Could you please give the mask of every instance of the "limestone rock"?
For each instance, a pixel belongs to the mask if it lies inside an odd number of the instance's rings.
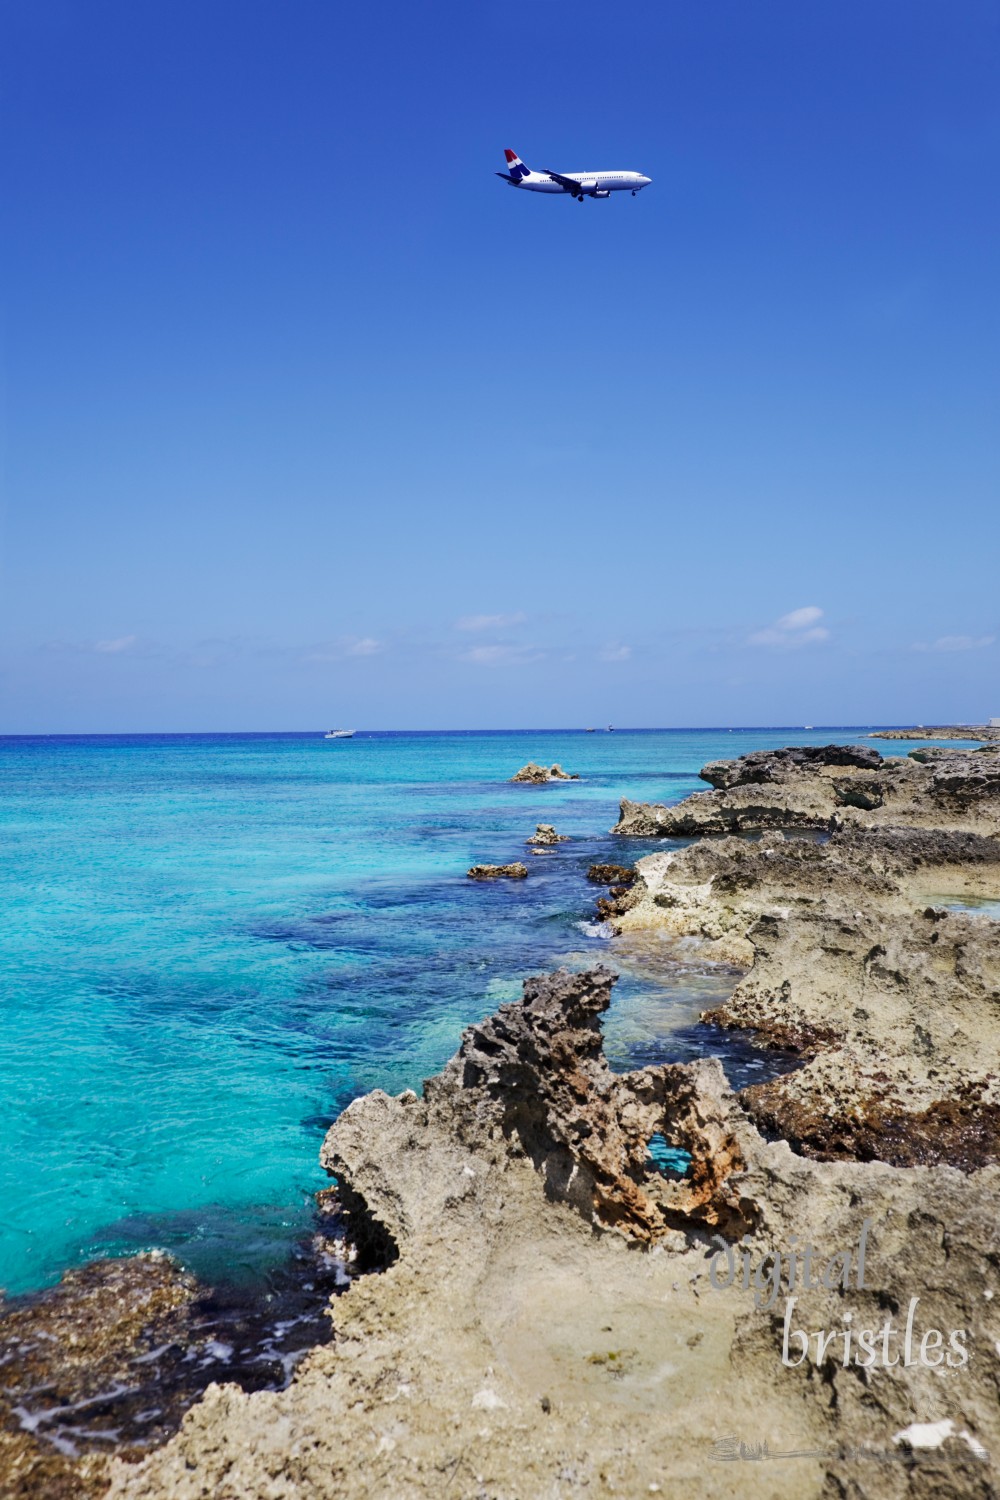
[[[876,770],[883,764],[883,756],[870,746],[832,745],[820,747],[789,747],[781,749],[751,752],[735,760],[722,760],[708,763],[698,774],[718,790],[738,785],[782,782],[794,771],[804,769],[809,770],[822,767],[843,767]]]
[[[774,752],[754,752],[735,761],[709,763],[700,774],[714,785],[712,791],[694,794],[674,806],[623,801],[614,834],[677,837],[741,833],[772,829],[809,828],[827,831],[842,827],[914,826],[964,830],[1000,837],[1000,754],[943,748],[935,757],[882,759],[871,747],[831,746],[811,750],[796,747]]]
[[[577,774],[566,773],[557,762],[548,767],[530,761],[524,766],[512,777],[512,781],[541,784],[556,780],[571,780],[580,779]]]
[[[869,738],[895,741],[938,739],[955,740],[1000,741],[1000,726],[991,724],[977,726],[971,725],[949,726],[920,726],[913,728],[875,731],[870,734]]]
[[[568,836],[558,834],[554,826],[547,824],[537,824],[535,833],[526,840],[526,844],[540,846],[553,845],[559,842],[570,841]]]
[[[113,1465],[112,1500],[227,1500],[299,1494],[318,1500],[361,1500],[377,1491],[414,1500],[438,1500],[455,1474],[455,1495],[647,1494],[668,1488],[718,1499],[735,1492],[733,1470],[709,1460],[730,1437],[813,1454],[788,1463],[741,1464],[737,1488],[749,1500],[814,1500],[834,1495],[987,1497],[992,1469],[974,1450],[1000,1442],[993,1345],[1000,1242],[1000,1168],[975,1171],[807,1159],[756,1132],[713,1061],[612,1074],[604,1057],[599,1023],[611,994],[611,975],[601,970],[532,979],[523,999],[466,1031],[459,1052],[419,1098],[372,1093],[349,1106],[325,1138],[322,1162],[399,1253],[387,1272],[357,1279],[336,1304],[336,1339],[300,1366],[288,1391],[247,1396],[232,1387],[212,1387],[173,1441],[136,1465]],[[839,1272],[797,1292],[789,1323],[809,1337],[810,1357],[794,1367],[782,1363],[786,1284],[770,1300],[708,1271],[745,1256],[765,1270],[793,1236]],[[947,1372],[901,1357],[908,1304],[916,1329],[960,1330],[972,1357]],[[845,1331],[884,1327],[892,1361],[869,1371],[841,1358]],[[693,1157],[689,1174],[672,1182],[652,1168],[644,1144],[657,1131]],[[907,1461],[884,1462],[895,1440],[929,1422],[943,1422],[941,1449]],[[845,1253],[855,1254],[866,1236],[865,1278],[839,1275]],[[836,1335],[833,1350],[817,1353],[823,1329]]]
[[[480,881],[494,880],[503,878],[518,879],[527,878],[528,870],[523,862],[519,861],[504,865],[478,864],[470,868],[467,873],[468,878]]]
[[[802,1069],[749,1091],[745,1101],[761,1127],[786,1136],[798,1150],[822,1157],[877,1157],[901,1165],[938,1161],[967,1166],[1000,1160],[1000,1034],[992,1019],[1000,992],[1000,925],[971,912],[947,911],[940,898],[971,902],[1000,895],[1000,840],[970,833],[923,829],[846,829],[824,842],[769,833],[753,843],[729,836],[640,859],[628,907],[606,913],[619,932],[657,931],[700,957],[746,968],[730,999],[707,1017],[718,1024],[747,1030],[770,1045],[800,1052],[807,1061]]]

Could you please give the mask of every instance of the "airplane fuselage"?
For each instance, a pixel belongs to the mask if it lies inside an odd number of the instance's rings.
[[[635,171],[591,171],[587,172],[568,172],[560,175],[577,183],[585,196],[604,196],[617,191],[638,192],[650,183],[651,179]],[[509,181],[509,185],[530,191],[563,195],[580,196],[571,186],[565,186],[547,172],[531,171],[517,181]]]
[[[512,149],[506,147],[504,154],[507,164],[507,171],[496,174],[511,186],[531,191],[572,197],[582,203],[586,197],[606,199],[614,192],[630,191],[634,196],[651,182],[650,178],[634,171],[591,171],[569,174],[547,169],[536,171],[529,168]]]

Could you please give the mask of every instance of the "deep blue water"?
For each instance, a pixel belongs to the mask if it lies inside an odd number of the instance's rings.
[[[317,735],[194,735],[0,739],[2,867],[0,1090],[0,1285],[15,1292],[52,1281],[65,1266],[100,1253],[156,1244],[171,1248],[204,1276],[253,1276],[280,1258],[308,1221],[312,1194],[325,1183],[316,1159],[324,1127],[353,1096],[370,1089],[416,1087],[454,1052],[462,1027],[519,994],[521,977],[556,965],[609,962],[623,973],[606,1033],[616,1067],[694,1055],[707,1044],[696,1012],[726,990],[730,979],[615,949],[592,918],[597,889],[584,879],[592,860],[630,861],[652,846],[610,838],[620,796],[673,801],[701,787],[696,771],[706,760],[759,747],[858,738],[862,731],[787,730],[374,734],[332,743]],[[537,821],[553,822],[573,839],[530,863],[529,880],[485,885],[466,880],[469,864],[520,859]],[[582,781],[541,787],[514,785],[508,779],[527,759],[560,761]],[[734,1040],[727,1060],[741,1082],[761,1064]]]

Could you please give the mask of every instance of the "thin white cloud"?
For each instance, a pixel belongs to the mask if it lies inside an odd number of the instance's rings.
[[[781,617],[776,623],[776,628],[783,631],[795,631],[815,625],[822,618],[823,610],[816,606],[807,606],[793,611]]]
[[[787,649],[822,643],[830,638],[831,633],[828,628],[817,623],[823,616],[823,610],[817,606],[804,606],[785,614],[768,627],[752,633],[748,638],[748,644],[754,646],[775,647]]]
[[[996,635],[985,635],[977,637],[966,635],[950,635],[940,637],[932,643],[915,643],[913,649],[921,651],[951,652],[984,649],[994,644],[996,640]]]
[[[628,660],[632,654],[632,647],[623,643],[622,645],[608,645],[599,652],[598,659],[604,662],[620,662]]]
[[[337,662],[349,657],[369,657],[381,653],[384,649],[383,643],[372,637],[352,637],[342,637],[334,642],[314,648],[303,655],[303,660],[311,662]]]
[[[138,637],[134,634],[118,638],[98,641],[94,643],[93,649],[97,652],[105,654],[116,654],[126,651],[136,644]]]
[[[467,616],[463,617],[456,622],[455,628],[462,631],[477,632],[489,629],[504,629],[524,623],[527,617],[521,612],[502,614],[484,614]]]
[[[522,647],[499,644],[491,644],[473,648],[460,654],[459,660],[476,665],[485,666],[504,665],[521,665],[541,659],[546,654],[531,647]]]

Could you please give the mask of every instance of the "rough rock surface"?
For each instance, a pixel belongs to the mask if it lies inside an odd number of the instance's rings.
[[[528,870],[523,862],[519,861],[504,865],[480,864],[475,865],[466,872],[469,879],[485,881],[503,878],[522,879],[527,877]]]
[[[334,1188],[320,1194],[310,1236],[298,1244],[286,1264],[272,1268],[264,1298],[235,1284],[216,1289],[186,1273],[171,1256],[156,1251],[93,1261],[67,1271],[57,1285],[6,1300],[0,1296],[0,1496],[29,1500],[74,1500],[106,1493],[107,1462],[113,1453],[138,1459],[177,1430],[184,1414],[214,1380],[235,1379],[244,1390],[283,1389],[305,1351],[330,1339],[329,1301],[347,1281],[347,1272],[372,1265],[370,1249],[361,1255],[350,1240],[350,1227]]]
[[[530,761],[511,778],[513,782],[524,782],[540,784],[556,780],[570,780],[579,779],[578,774],[566,773],[558,763],[553,763],[549,768]]]
[[[717,790],[739,785],[784,782],[791,772],[816,771],[830,767],[869,770],[878,770],[884,762],[878,751],[868,746],[829,745],[821,747],[792,747],[748,753],[736,760],[720,760],[706,764],[699,774]]]
[[[350,1105],[328,1134],[322,1159],[398,1257],[384,1274],[359,1278],[335,1306],[335,1342],[310,1356],[287,1391],[246,1396],[232,1387],[212,1387],[173,1440],[138,1466],[116,1462],[111,1494],[121,1500],[320,1500],[384,1495],[458,1500],[689,1493],[711,1497],[986,1496],[996,1492],[981,1447],[999,1444],[995,1308],[1000,1272],[1000,1173],[805,1160],[782,1141],[766,1142],[743,1113],[714,1061],[613,1075],[604,1060],[599,1021],[611,995],[611,975],[596,973],[530,981],[522,1005],[509,1005],[465,1034],[460,1051],[423,1095],[373,1093]],[[790,1244],[814,1244],[820,1283],[796,1292],[788,1327],[810,1335],[810,1356],[795,1366],[782,1364],[786,1287],[770,1299],[724,1274],[711,1285],[711,1257],[729,1244],[753,1266]],[[965,1331],[968,1362],[934,1369],[903,1355],[908,1310],[917,1330]],[[655,1171],[644,1147],[653,1132],[692,1154],[691,1174],[673,1182]],[[732,1453],[732,1439],[806,1453],[793,1461],[731,1465],[712,1458]],[[879,1330],[874,1369],[840,1358],[845,1328]],[[864,1280],[846,1271],[845,1253],[856,1249],[868,1218]],[[930,1449],[917,1425],[942,1424]],[[820,1353],[824,1329],[837,1340]]]
[[[700,773],[715,789],[692,795],[675,806],[622,801],[619,821],[613,831],[620,835],[685,837],[709,834],[730,834],[797,827],[826,830],[849,827],[909,826],[965,830],[991,836],[1000,835],[1000,748],[1000,744],[973,751],[951,749],[929,757],[926,752],[884,759],[870,747],[832,746],[810,751],[795,748],[770,752],[755,752],[736,761],[711,763]]]
[[[888,740],[924,740],[928,739],[971,740],[986,742],[1000,740],[1000,725],[962,726],[921,726],[913,728],[876,731],[870,734],[868,738]]]
[[[635,868],[612,863],[597,863],[590,866],[587,873],[588,880],[601,885],[629,886],[637,879]]]
[[[190,1339],[189,1312],[197,1287],[166,1255],[149,1254],[98,1262],[66,1272],[58,1286],[5,1310],[0,1328],[0,1493],[12,1500],[76,1500],[79,1496],[104,1493],[107,1483],[107,1458],[115,1447],[137,1457],[176,1427],[180,1414],[159,1394],[154,1401],[142,1387],[140,1363],[150,1350]],[[122,1434],[128,1418],[133,1440]]]
[[[559,842],[569,841],[569,836],[558,834],[554,826],[547,824],[538,824],[534,835],[530,836],[525,842],[530,845],[543,846],[553,845]]]
[[[767,833],[754,842],[732,837],[706,839],[638,861],[638,882],[607,913],[619,932],[658,931],[685,953],[746,968],[730,999],[705,1019],[755,1033],[759,1041],[801,1052],[803,1068],[747,1091],[743,1100],[759,1125],[816,1158],[882,1159],[894,1164],[949,1163],[967,1170],[1000,1158],[1000,924],[976,912],[976,902],[1000,902],[1000,839],[996,838],[997,755],[939,750],[915,752],[926,759],[882,763],[865,785],[892,789],[878,807],[912,826],[861,825],[872,813],[852,805],[829,840]],[[716,803],[770,787],[769,818],[795,828],[807,797],[818,799],[835,756],[825,749],[819,763],[781,752],[708,767],[703,774],[717,783]],[[843,791],[834,780],[833,793],[843,803]],[[955,828],[935,826],[950,817]]]

